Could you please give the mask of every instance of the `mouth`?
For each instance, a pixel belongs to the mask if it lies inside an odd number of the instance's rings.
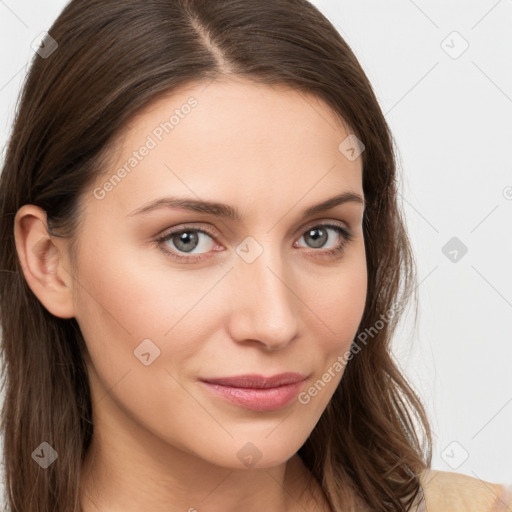
[[[286,406],[296,397],[307,377],[301,374],[289,372],[269,377],[254,374],[229,377],[203,379],[199,380],[208,390],[216,396],[229,401],[241,407],[257,411],[267,411],[276,410]]]

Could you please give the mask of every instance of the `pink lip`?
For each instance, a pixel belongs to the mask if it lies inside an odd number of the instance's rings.
[[[294,399],[298,393],[302,384],[306,378],[304,375],[289,372],[270,377],[266,377],[259,375],[247,375],[210,379],[201,379],[201,382],[212,392],[242,407],[258,411],[266,411],[278,409],[283,407]]]

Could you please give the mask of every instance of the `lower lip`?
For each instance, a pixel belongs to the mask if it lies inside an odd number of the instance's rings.
[[[201,381],[209,390],[239,406],[257,411],[269,411],[278,409],[283,407],[289,403],[297,396],[304,381],[272,388],[259,389],[251,388],[243,388],[220,385]]]

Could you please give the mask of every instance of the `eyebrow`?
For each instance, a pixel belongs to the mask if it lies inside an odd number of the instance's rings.
[[[174,208],[217,216],[235,221],[240,221],[242,217],[238,209],[230,205],[213,201],[202,200],[174,197],[164,197],[150,202],[143,206],[136,209],[126,216],[133,216],[143,214],[162,208]],[[350,202],[354,202],[366,205],[365,200],[361,195],[351,192],[345,192],[340,194],[307,208],[302,215],[302,219],[330,209],[338,205]]]

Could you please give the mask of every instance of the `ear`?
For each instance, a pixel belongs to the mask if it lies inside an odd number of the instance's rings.
[[[16,213],[14,224],[14,231],[16,250],[28,285],[46,309],[55,316],[63,318],[71,318],[75,316],[73,301],[73,280],[64,261],[66,261],[62,252],[65,248],[64,244],[59,248],[61,241],[49,236],[47,226],[47,216],[45,211],[34,205],[24,205]]]

